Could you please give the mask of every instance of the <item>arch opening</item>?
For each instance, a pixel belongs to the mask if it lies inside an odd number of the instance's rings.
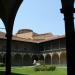
[[[12,64],[16,66],[19,66],[17,65],[21,66],[22,64],[22,56],[20,54],[16,54],[13,58],[12,60],[13,60]]]
[[[59,55],[56,53],[55,52],[52,56],[52,64],[57,64],[55,65],[59,64]]]
[[[5,25],[4,24],[1,18],[0,20],[0,29],[1,31],[6,33]]]
[[[38,56],[37,55],[33,55],[32,57],[32,61],[36,60],[37,62],[38,60]]]
[[[67,52],[62,52],[60,56],[60,64],[65,65],[67,64],[66,53]]]
[[[6,64],[6,54],[4,54],[3,59],[3,63]]]
[[[44,64],[44,56],[43,55],[39,55],[39,62],[40,64]]]
[[[23,64],[24,66],[28,66],[32,65],[32,60],[30,55],[26,54],[25,56],[24,54],[23,60]]]
[[[0,53],[0,63],[4,63],[2,61],[2,57]]]
[[[45,64],[51,64],[51,58],[50,54],[47,54],[45,58]]]

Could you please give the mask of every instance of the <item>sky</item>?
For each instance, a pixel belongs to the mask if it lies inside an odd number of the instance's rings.
[[[51,32],[52,33],[55,35],[64,35],[65,33],[65,32],[64,17],[62,13],[61,15],[60,9],[62,8],[61,5],[61,0],[23,0],[23,1],[18,11],[14,22],[13,33],[13,34],[17,33],[18,30],[23,29],[31,29],[35,32],[40,34],[47,33]],[[4,28],[4,25],[2,21],[0,19],[0,28]],[[6,32],[5,31],[5,29],[0,29],[0,31]]]

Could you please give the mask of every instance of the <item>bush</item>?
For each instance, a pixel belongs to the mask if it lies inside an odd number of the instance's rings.
[[[43,65],[39,65],[41,66],[36,66],[34,67],[34,71],[53,71],[57,68],[55,66],[51,66]]]
[[[34,69],[34,71],[40,71],[40,66],[36,66]]]
[[[51,66],[49,69],[52,71],[53,71],[57,68],[55,66]]]
[[[40,71],[46,71],[47,70],[47,66],[43,65],[41,66],[40,67]]]
[[[2,63],[0,63],[0,67],[4,67],[5,65]]]

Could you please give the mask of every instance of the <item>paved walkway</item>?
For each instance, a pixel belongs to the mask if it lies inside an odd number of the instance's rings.
[[[61,66],[59,67],[56,68],[66,68],[68,67],[64,67]]]

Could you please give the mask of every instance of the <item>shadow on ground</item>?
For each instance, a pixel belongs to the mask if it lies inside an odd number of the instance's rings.
[[[11,75],[29,75],[27,74],[21,74],[15,73],[11,73]],[[5,72],[4,71],[0,71],[0,75],[5,75]]]

